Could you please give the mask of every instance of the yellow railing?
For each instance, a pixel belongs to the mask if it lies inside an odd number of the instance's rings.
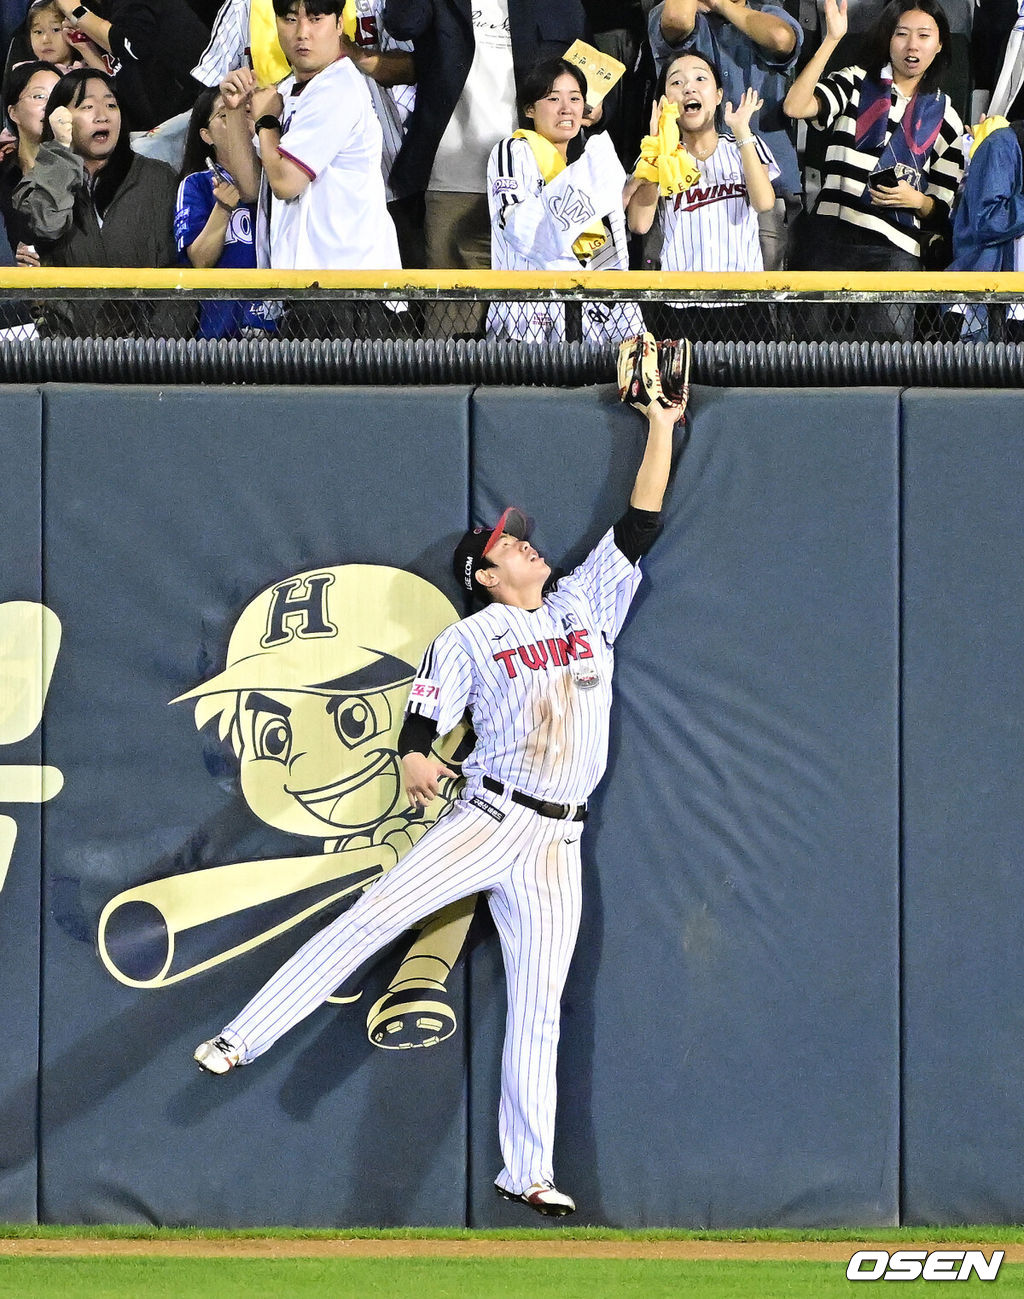
[[[38,290],[155,292],[227,290],[274,294],[316,289],[379,292],[419,291],[466,295],[529,292],[588,293],[625,299],[654,293],[818,295],[823,293],[897,295],[907,299],[1024,299],[1024,273],[991,274],[962,272],[922,273],[811,272],[684,274],[679,273],[452,271],[286,271],[107,268],[0,269],[0,294],[29,296]]]

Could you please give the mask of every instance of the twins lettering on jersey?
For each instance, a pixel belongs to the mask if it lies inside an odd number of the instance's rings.
[[[730,182],[703,187],[696,186],[676,195],[674,203],[675,210],[694,211],[711,204],[734,198],[747,199],[747,188],[744,182]]]
[[[554,637],[532,643],[504,649],[493,654],[493,661],[503,663],[508,679],[517,679],[520,663],[531,671],[568,666],[570,659],[586,659],[594,657],[588,638],[591,634],[587,628],[569,633],[568,638]]]

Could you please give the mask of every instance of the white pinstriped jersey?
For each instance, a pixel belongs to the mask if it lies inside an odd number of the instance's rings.
[[[390,185],[390,174],[395,160],[403,142],[405,123],[415,105],[415,89],[414,85],[383,86],[371,78],[366,77],[372,103],[383,132],[382,165],[388,203],[400,196],[395,194]],[[412,43],[395,40],[386,30],[383,20],[384,0],[356,0],[357,24],[355,44],[361,47],[377,47],[384,51],[413,51]]]
[[[246,64],[249,44],[250,0],[224,0],[215,20],[209,43],[199,63],[192,71],[192,76],[204,86],[218,86],[227,73]],[[383,87],[367,76],[366,80],[375,113],[380,123],[383,135],[382,168],[389,203],[395,196],[389,185],[390,172],[403,140],[405,122],[415,104],[415,86]],[[356,0],[357,16],[356,44],[362,47],[378,47],[383,50],[412,50],[412,43],[398,41],[390,36],[383,24],[384,0]]]
[[[604,224],[608,239],[585,264],[585,270],[629,270],[622,196],[626,175],[608,136],[602,133],[589,139],[582,155],[546,185],[528,141],[511,136],[495,145],[488,162],[487,187],[491,226],[491,261],[493,270],[583,270],[571,245],[595,220]],[[560,303],[494,303],[487,314],[489,333],[537,343],[565,338],[564,309]],[[635,304],[583,304],[583,338],[599,345],[643,332],[645,325]]]
[[[659,200],[663,232],[662,269],[666,271],[761,271],[763,267],[757,214],[749,202],[740,152],[732,135],[722,134],[711,157],[700,162],[701,178],[696,184],[677,195]],[[755,136],[757,154],[773,183],[780,174],[780,170],[768,147]]]
[[[210,87],[218,86],[227,73],[244,65],[249,44],[249,18],[250,0],[224,0],[215,18],[209,43],[199,62],[192,71],[192,76],[203,85]]]
[[[463,766],[469,798],[483,792],[480,781],[485,774],[532,796],[562,803],[585,802],[602,777],[606,766],[614,643],[641,578],[640,569],[623,555],[609,530],[582,564],[562,578],[534,612],[496,603],[444,630],[427,649],[411,689],[407,711],[435,720],[442,735],[453,728],[469,707],[477,740]]]

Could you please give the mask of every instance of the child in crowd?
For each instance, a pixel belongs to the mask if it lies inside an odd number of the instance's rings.
[[[758,214],[772,209],[776,200],[772,182],[781,174],[771,151],[752,131],[751,118],[763,104],[755,90],[745,89],[736,106],[727,102],[722,110],[723,91],[717,66],[701,54],[691,52],[678,56],[668,65],[652,116],[651,133],[657,135],[661,113],[677,111],[680,143],[700,170],[700,179],[673,195],[659,199],[658,183],[645,180],[630,199],[628,213],[630,228],[639,233],[648,232],[658,211],[663,231],[662,269],[666,271],[701,272],[763,271]],[[754,330],[753,337],[762,337],[746,308],[695,307],[676,310],[666,323],[666,333],[702,339],[713,329],[716,336],[728,338]],[[720,110],[728,131],[718,132]]]
[[[491,260],[494,270],[628,270],[624,204],[639,182],[627,176],[607,135],[596,135],[579,148],[587,87],[581,69],[561,59],[544,59],[523,80],[519,96],[520,115],[533,129],[521,129],[495,146],[488,161],[487,186],[491,226]],[[488,334],[530,342],[558,341],[567,338],[566,307],[562,302],[493,303],[488,313]],[[636,304],[582,303],[581,340],[600,345],[644,332],[643,318]]]
[[[69,29],[63,14],[55,0],[37,0],[28,9],[23,25],[14,35],[9,49],[4,81],[19,63],[34,60],[50,63],[57,67],[62,75],[76,66],[89,66],[105,72],[112,71],[109,61],[92,41],[80,33]]]
[[[234,177],[236,172],[224,99],[216,88],[204,90],[197,99],[190,119],[174,221],[175,239],[181,264],[201,268],[251,269],[256,267],[255,230],[256,194],[243,196]],[[219,300],[202,303],[198,338],[228,338],[253,329],[263,333],[276,327],[266,319],[267,305],[261,301]]]

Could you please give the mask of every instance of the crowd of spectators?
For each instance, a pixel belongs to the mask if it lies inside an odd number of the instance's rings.
[[[398,268],[703,271],[805,269],[1024,269],[1021,132],[1011,123],[1024,112],[1024,0],[818,0],[366,0],[34,0],[0,0],[9,46],[2,89],[6,127],[0,140],[0,206],[11,265],[393,270]],[[438,304],[422,323],[428,334],[611,341],[643,328],[639,307],[585,302],[574,315],[559,303]],[[322,324],[261,302],[204,303],[196,329],[200,337],[306,335]],[[756,336],[768,323],[754,312],[677,303],[667,310],[672,333]],[[602,103],[566,52],[578,38],[623,61],[626,73]],[[50,332],[123,332],[98,303],[50,306],[41,325]],[[333,328],[372,336],[394,330],[407,306],[395,303],[335,308]],[[868,337],[908,337],[914,323],[865,306],[854,323]],[[166,314],[133,307],[132,331],[170,328]],[[977,313],[946,317],[948,336],[988,327]]]

